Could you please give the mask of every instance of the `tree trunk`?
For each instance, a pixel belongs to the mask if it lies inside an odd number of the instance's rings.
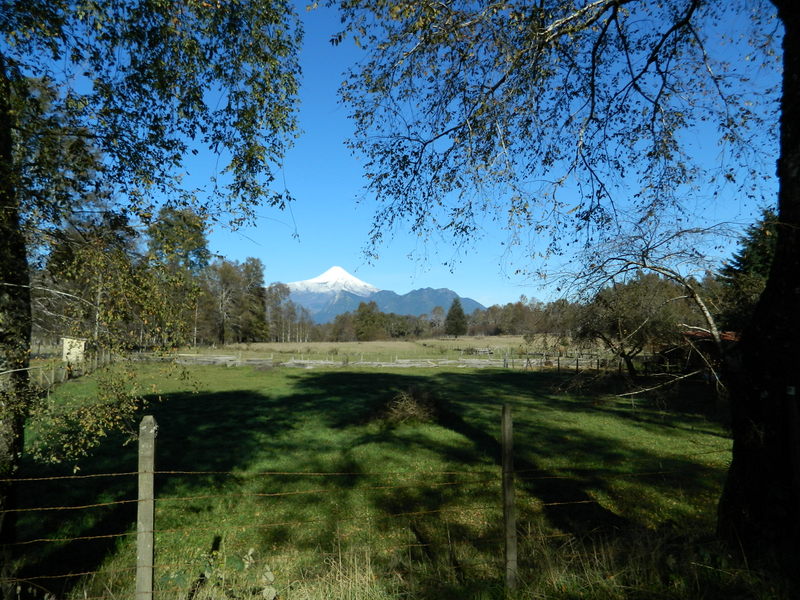
[[[738,348],[725,362],[731,394],[731,424],[734,442],[732,462],[719,508],[719,531],[726,538],[749,553],[748,558],[762,556],[768,549],[792,562],[800,548],[800,423],[797,388],[800,377],[800,234],[800,5],[794,0],[773,0],[785,29],[783,41],[783,90],[781,104],[777,245],[767,285],[757,305],[752,321],[745,330]]]
[[[622,354],[621,356],[624,361],[628,374],[631,379],[636,379],[638,375],[636,368],[633,362],[633,356],[626,354]]]
[[[29,398],[28,371],[31,329],[31,304],[27,258],[25,241],[21,228],[19,202],[16,191],[16,173],[14,169],[12,131],[14,124],[12,108],[12,91],[4,59],[0,54],[0,370],[8,373],[0,378],[0,566],[0,577],[5,581],[10,577],[12,564],[9,543],[14,542],[14,513],[3,512],[15,507],[14,486],[6,481],[16,475],[22,450],[23,426]],[[5,582],[0,588],[3,598],[11,598],[14,586]]]

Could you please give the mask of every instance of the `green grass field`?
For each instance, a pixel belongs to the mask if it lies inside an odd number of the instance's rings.
[[[243,358],[272,358],[277,361],[284,361],[292,358],[314,360],[384,362],[390,362],[396,359],[404,360],[423,359],[454,359],[474,355],[476,350],[491,350],[493,356],[499,358],[505,355],[519,356],[529,353],[546,353],[552,356],[562,353],[584,352],[591,354],[603,353],[603,349],[591,344],[585,347],[572,347],[557,336],[549,334],[538,334],[528,342],[521,336],[463,336],[456,338],[435,338],[415,340],[395,340],[352,342],[296,342],[232,344],[222,348],[206,347],[180,349],[179,353],[206,355],[228,354]]]
[[[158,388],[160,399],[152,395],[147,411],[158,420],[156,583],[160,598],[296,598],[502,598],[503,550],[498,436],[501,405],[509,402],[514,412],[520,547],[520,598],[781,597],[779,592],[718,548],[712,537],[715,508],[730,455],[730,440],[722,429],[704,416],[707,408],[698,390],[685,386],[670,394],[632,402],[596,392],[576,391],[570,380],[557,374],[463,369],[316,369],[312,370],[193,367],[169,375],[157,366],[144,366],[141,375],[142,389]],[[96,538],[22,545],[22,572],[36,586],[67,591],[74,598],[133,598],[135,503],[115,503],[135,498],[136,476],[36,481],[22,487],[23,507],[105,505],[87,509],[21,513],[20,540]],[[78,465],[24,465],[28,478],[136,471],[136,447],[115,434]],[[403,390],[428,399],[436,414],[426,423],[387,418],[387,406]],[[50,401],[79,404],[93,393],[91,376],[63,385]],[[62,580],[35,577],[88,573]]]

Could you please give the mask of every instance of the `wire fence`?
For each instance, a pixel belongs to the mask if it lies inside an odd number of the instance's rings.
[[[116,359],[109,349],[98,349],[81,356],[81,360],[70,362],[56,358],[49,358],[45,360],[37,360],[27,367],[29,382],[43,392],[48,394],[57,386],[69,380],[88,375],[112,363]],[[5,389],[9,377],[14,371],[0,370],[0,390]]]
[[[16,555],[41,546],[48,557],[91,542],[115,549],[88,569],[61,565],[57,559],[38,565],[38,571],[0,579],[0,584],[67,597],[102,600],[124,597],[201,599],[215,597],[209,590],[222,590],[222,596],[274,598],[308,597],[308,586],[327,588],[336,585],[375,585],[375,569],[390,569],[399,584],[408,585],[416,568],[446,572],[456,580],[493,579],[511,587],[517,571],[535,562],[533,546],[572,537],[571,532],[540,526],[517,547],[516,534],[522,530],[516,518],[523,512],[529,525],[534,516],[550,508],[598,505],[598,500],[587,496],[544,500],[530,495],[515,506],[513,488],[557,480],[570,480],[584,473],[555,474],[539,469],[513,469],[513,465],[465,470],[383,471],[263,471],[246,473],[227,471],[158,470],[142,461],[155,437],[154,421],[150,426],[153,437],[150,442],[140,429],[140,465],[137,471],[5,479],[2,483],[74,485],[105,479],[125,483],[130,496],[81,504],[57,503],[6,508],[0,515],[32,516],[137,509],[137,527],[117,531],[62,533],[19,539],[8,545]],[[643,479],[681,476],[676,469],[624,472],[610,468],[586,470],[595,477]],[[184,482],[211,476],[219,479],[211,491],[189,494],[176,492]],[[219,506],[252,506],[250,512],[227,515]],[[353,491],[372,502],[359,502],[342,490]],[[237,483],[235,491],[226,489],[225,479]],[[216,519],[203,522],[204,509]],[[353,506],[341,506],[343,496],[353,502]],[[245,484],[258,484],[254,490],[241,488]],[[116,522],[118,527],[131,522],[130,518]]]

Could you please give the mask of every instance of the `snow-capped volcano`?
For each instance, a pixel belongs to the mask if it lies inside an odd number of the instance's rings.
[[[286,284],[293,293],[311,293],[334,294],[340,292],[348,292],[361,297],[367,297],[379,291],[379,289],[355,277],[339,266],[333,266],[322,274],[311,279]]]

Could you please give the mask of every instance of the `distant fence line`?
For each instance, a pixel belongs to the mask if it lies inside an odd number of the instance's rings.
[[[314,358],[306,357],[302,354],[292,355],[288,358],[275,358],[274,354],[269,358],[245,358],[235,355],[202,355],[184,354],[161,356],[148,354],[139,356],[139,360],[167,361],[185,365],[209,365],[234,367],[248,366],[266,368],[277,367],[304,368],[327,367],[349,367],[435,368],[441,367],[484,368],[503,368],[521,370],[543,370],[559,372],[608,371],[622,371],[623,363],[620,359],[595,356],[561,356],[512,354],[495,356],[480,355],[475,357],[468,355],[457,358],[401,358],[397,356],[393,359],[386,360],[376,355],[372,361],[368,354],[350,356],[339,356],[333,355],[323,358]]]
[[[101,349],[94,352],[87,352],[83,360],[79,362],[69,363],[54,359],[40,365],[35,364],[28,367],[29,381],[31,385],[49,394],[56,386],[64,383],[69,380],[81,377],[92,373],[110,364],[116,360],[115,356],[110,350]],[[0,373],[0,390],[6,385],[7,378],[10,372]]]

